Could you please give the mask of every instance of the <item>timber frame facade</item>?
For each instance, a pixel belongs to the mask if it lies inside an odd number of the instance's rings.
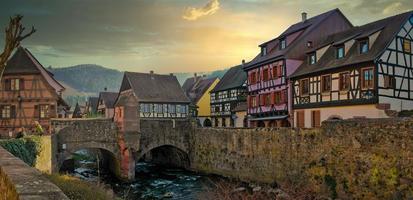
[[[14,137],[19,133],[31,134],[34,133],[48,133],[51,118],[66,118],[69,107],[62,98],[62,94],[64,87],[54,79],[52,74],[44,68],[32,54],[26,48],[19,47],[11,58],[7,63],[5,71],[1,81],[0,100],[0,136],[7,137]]]
[[[353,26],[338,8],[308,19],[304,12],[302,21],[291,26],[278,37],[260,45],[261,51],[244,69],[247,73],[248,77],[248,108],[247,110],[249,123],[251,127],[290,127],[292,122],[291,115],[293,114],[292,109],[292,86],[289,78],[307,58],[305,52],[307,49],[320,44],[324,37],[347,29]]]
[[[243,70],[243,65],[239,65],[231,68],[226,72],[220,81],[210,93],[210,105],[212,121],[212,125],[215,127],[235,127],[238,121],[244,121],[245,116],[237,116],[234,110],[239,104],[245,103],[246,99],[247,92],[246,83],[246,74]]]
[[[291,78],[294,88],[293,93],[294,127],[319,127],[324,120],[335,119],[362,118],[381,118],[394,117],[400,110],[413,110],[413,67],[412,63],[413,57],[412,51],[413,39],[413,12],[405,13],[357,27],[332,35],[326,39],[326,43],[308,52],[308,62],[304,63]],[[315,62],[311,62],[311,55],[316,55]]]

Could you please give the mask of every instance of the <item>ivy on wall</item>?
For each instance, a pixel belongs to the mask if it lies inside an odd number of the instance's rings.
[[[37,155],[39,155],[42,148],[41,147],[41,138],[38,136],[30,136],[16,139],[0,140],[0,145],[15,156],[19,158],[32,167],[35,166],[36,162]]]

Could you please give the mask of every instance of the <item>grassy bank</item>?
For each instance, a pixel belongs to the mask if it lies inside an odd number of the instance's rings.
[[[83,181],[77,178],[66,175],[52,174],[53,175],[45,174],[47,178],[61,189],[70,199],[75,200],[108,200],[117,199],[110,188],[106,188],[95,183],[91,183]]]

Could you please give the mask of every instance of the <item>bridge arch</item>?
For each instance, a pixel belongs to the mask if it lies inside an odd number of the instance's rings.
[[[153,145],[147,148],[143,151],[138,153],[135,158],[136,161],[146,161],[151,162],[157,164],[188,169],[191,165],[189,153],[185,147],[177,145],[169,144],[162,144],[158,145]]]

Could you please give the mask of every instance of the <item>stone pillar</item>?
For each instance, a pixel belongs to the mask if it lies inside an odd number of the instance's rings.
[[[129,149],[126,149],[121,152],[120,167],[121,167],[120,176],[121,178],[126,180],[133,181],[135,178],[135,160],[133,154]]]

